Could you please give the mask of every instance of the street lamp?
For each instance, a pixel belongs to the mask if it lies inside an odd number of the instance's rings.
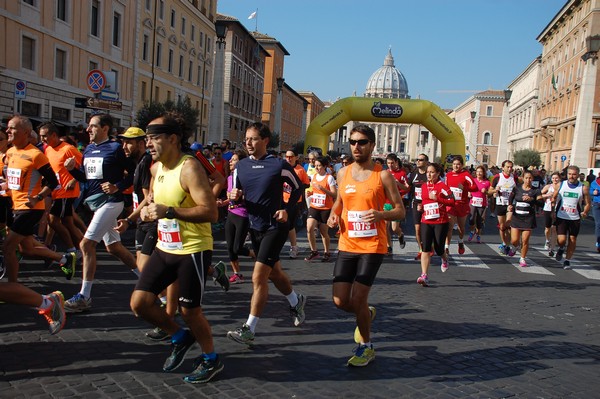
[[[284,85],[285,79],[282,77],[278,77],[276,80],[277,88],[276,107],[275,118],[274,131],[279,134],[279,151],[281,151],[281,147],[283,136],[281,130],[282,106],[282,90]]]
[[[504,91],[504,98],[507,103],[510,99],[512,94],[512,90],[506,89]]]
[[[225,41],[227,30],[226,22],[218,19],[215,23],[215,31],[217,38],[217,45],[215,63],[213,85],[213,106],[214,111],[209,122],[209,135],[212,142],[222,142],[224,135],[224,86],[225,64]]]
[[[477,113],[476,111],[471,111],[470,113],[471,121],[474,121],[475,118]]]

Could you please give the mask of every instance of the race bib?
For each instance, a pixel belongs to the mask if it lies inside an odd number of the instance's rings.
[[[377,229],[374,223],[370,222],[363,222],[362,218],[368,211],[348,211],[348,237],[353,238],[371,237],[377,235]]]
[[[86,177],[88,180],[93,179],[98,180],[103,178],[103,158],[97,157],[93,157],[89,158],[84,158],[84,165]]]
[[[455,200],[461,200],[462,198],[463,190],[459,188],[455,187],[451,187],[451,190],[454,195]]]
[[[420,200],[422,200],[422,188],[420,187],[415,187],[415,192],[414,190],[415,198],[415,199]]]
[[[427,220],[436,219],[440,218],[440,212],[439,203],[435,202],[433,203],[426,204],[423,206],[424,214],[424,218]]]
[[[530,209],[531,205],[530,204],[525,202],[521,202],[517,201],[515,207],[515,212],[518,214],[524,215],[528,215],[530,213]]]
[[[560,209],[562,211],[570,215],[576,215],[578,214],[578,210],[576,205],[574,206],[569,205],[571,204],[563,204]]]
[[[311,205],[315,207],[323,207],[325,206],[326,196],[325,194],[318,193],[314,193],[311,197]]]
[[[179,250],[183,249],[179,224],[176,219],[158,219],[158,245],[161,249],[170,250]]]
[[[508,205],[509,203],[510,191],[505,191],[502,189],[500,189],[500,192],[498,197],[497,198],[497,204],[500,205]]]
[[[483,207],[483,197],[472,197],[471,201],[471,205],[472,205],[475,207]]]
[[[134,191],[132,194],[133,206],[133,210],[135,210],[137,209],[139,205],[139,201],[138,196]]]
[[[7,171],[7,178],[8,188],[12,190],[19,190],[21,189],[22,181],[21,182],[22,174],[22,170],[20,169],[12,168],[8,168]]]

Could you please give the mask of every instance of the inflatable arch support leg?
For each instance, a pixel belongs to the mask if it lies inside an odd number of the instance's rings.
[[[447,162],[454,155],[461,155],[464,160],[466,150],[464,134],[458,125],[440,108],[432,102],[424,100],[372,98],[364,97],[347,97],[336,102],[330,107],[316,117],[308,127],[305,142],[305,152],[310,147],[321,148],[325,154],[328,148],[330,135],[349,121],[389,123],[414,123],[424,125],[441,143],[442,159]]]

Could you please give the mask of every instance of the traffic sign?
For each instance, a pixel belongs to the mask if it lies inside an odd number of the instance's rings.
[[[567,158],[566,155],[562,155],[561,157],[561,161],[564,161],[562,162],[566,161]]]
[[[15,83],[15,98],[21,98],[21,99],[26,97],[26,82],[21,80],[17,80]]]
[[[90,97],[85,97],[83,98],[75,98],[75,108],[84,108],[103,109],[115,111],[122,111],[122,102],[118,101],[108,100]]]
[[[99,70],[95,69],[89,72],[86,80],[87,88],[94,93],[99,93],[105,88],[107,80],[103,72]]]

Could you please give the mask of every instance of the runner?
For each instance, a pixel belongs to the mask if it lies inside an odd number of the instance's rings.
[[[337,195],[337,187],[336,182],[332,175],[328,174],[326,169],[329,164],[327,157],[318,157],[314,163],[316,172],[311,179],[311,187],[312,193],[309,211],[307,221],[307,236],[310,247],[310,253],[304,261],[311,262],[320,256],[317,249],[315,229],[318,229],[322,238],[324,248],[321,262],[330,262],[330,239],[327,222],[335,199]]]
[[[354,336],[357,346],[352,357],[347,362],[348,366],[365,366],[375,359],[375,352],[370,337],[371,323],[377,311],[368,305],[368,296],[378,271],[387,252],[387,243],[386,220],[399,220],[405,218],[405,210],[394,178],[389,172],[385,171],[371,159],[375,144],[375,131],[363,123],[354,126],[349,136],[350,149],[355,160],[352,164],[341,169],[338,174],[338,194],[327,223],[332,229],[339,226],[341,233],[339,241],[339,254],[334,268],[333,287],[333,301],[338,308],[355,315],[357,325]],[[383,205],[387,196],[393,205],[393,209],[384,212]]]
[[[579,167],[575,165],[571,165],[567,167],[567,181],[563,181],[560,186],[558,193],[556,217],[557,241],[559,247],[556,253],[556,260],[561,261],[565,252],[565,245],[567,245],[565,259],[562,267],[566,270],[572,269],[570,263],[576,247],[577,238],[580,229],[581,219],[588,216],[591,206],[591,200],[588,187],[584,185],[578,180],[580,171]],[[567,243],[567,234],[568,236],[568,246]]]
[[[440,164],[432,163],[427,168],[427,183],[422,185],[422,204],[418,204],[421,212],[422,210],[421,230],[421,241],[423,245],[421,259],[421,276],[418,277],[417,282],[424,287],[429,286],[428,271],[431,260],[433,249],[437,255],[442,257],[441,271],[446,272],[448,268],[448,252],[443,245],[446,239],[448,230],[451,226],[448,222],[448,218],[447,209],[455,204],[455,197],[450,189],[440,178],[443,172],[443,168]]]
[[[408,185],[406,172],[400,167],[400,161],[396,154],[392,153],[387,155],[386,160],[387,169],[392,175],[396,181],[401,197],[402,197],[408,193],[410,189]],[[392,246],[393,233],[397,234],[400,247],[403,250],[406,244],[402,230],[401,224],[402,220],[394,220],[392,221],[386,221],[388,255],[393,254],[393,244]],[[393,209],[393,205],[389,201],[386,197],[386,202],[383,209],[387,211]]]
[[[109,140],[109,134],[112,130],[113,122],[112,117],[107,114],[99,114],[91,117],[87,130],[91,141],[84,151],[83,164],[77,168],[75,158],[71,157],[64,162],[65,167],[78,181],[87,182],[87,195],[84,201],[94,214],[82,240],[80,246],[83,256],[83,277],[81,291],[65,302],[65,308],[67,312],[81,312],[90,310],[92,301],[91,292],[97,264],[96,251],[97,244],[102,240],[108,252],[121,260],[126,266],[137,274],[136,259],[120,241],[120,235],[114,229],[117,225],[117,218],[123,210],[124,204],[122,191],[132,185],[135,169],[135,163],[127,159],[120,143]]]
[[[250,156],[239,162],[234,173],[234,187],[229,194],[229,199],[236,204],[244,196],[250,223],[250,236],[257,258],[252,276],[253,288],[249,317],[241,327],[227,333],[228,338],[243,344],[251,344],[254,340],[256,327],[268,300],[269,280],[273,282],[274,286],[285,296],[289,303],[294,325],[299,326],[305,319],[304,307],[307,297],[294,291],[290,279],[281,267],[280,252],[287,239],[288,233],[288,209],[296,204],[302,193],[302,184],[290,164],[267,153],[267,147],[272,137],[269,128],[258,121],[247,128],[245,138],[246,147]],[[283,182],[288,183],[292,188],[289,201],[286,208],[282,210]]]
[[[598,253],[600,253],[600,177],[595,177],[590,184],[590,192],[592,195],[592,209],[595,225],[595,230],[596,242],[595,246]],[[592,172],[589,173],[593,174]]]
[[[499,247],[499,253],[505,255],[514,256],[514,251],[511,255],[510,241],[511,243],[510,232],[510,222],[512,217],[512,213],[508,211],[509,199],[511,193],[518,181],[513,172],[513,162],[509,160],[502,161],[502,171],[497,175],[492,180],[490,193],[495,197],[496,206],[495,211],[497,216],[499,232],[501,240],[501,244]]]
[[[454,194],[455,202],[453,206],[447,209],[449,220],[450,228],[448,229],[445,247],[445,251],[449,253],[449,248],[453,233],[453,226],[456,224],[458,228],[458,254],[462,255],[465,251],[464,241],[463,241],[465,230],[466,219],[470,212],[469,201],[469,193],[477,191],[478,187],[475,183],[469,171],[464,169],[464,162],[462,156],[454,156],[452,160],[452,170],[446,176],[446,183],[450,188]]]
[[[298,256],[299,250],[297,243],[296,223],[299,212],[301,215],[306,208],[303,202],[303,198],[302,195],[295,207],[289,206],[290,212],[288,216],[289,229],[288,236],[290,243],[289,257],[295,260]],[[286,151],[285,156],[286,161],[293,167],[299,179],[301,180],[303,189],[310,187],[310,179],[305,170],[298,162],[297,152],[292,149]],[[283,199],[286,204],[288,204],[290,195],[292,188],[286,183],[284,183],[283,192]]]
[[[475,171],[475,177],[474,181],[477,187],[476,191],[471,192],[470,209],[470,216],[469,220],[470,230],[468,240],[470,242],[472,241],[474,236],[476,236],[476,242],[481,244],[481,235],[483,231],[483,225],[485,221],[485,216],[488,204],[488,192],[491,185],[490,181],[486,177],[486,172],[484,166],[478,166]]]
[[[228,198],[224,201],[224,205],[228,207],[228,215],[225,227],[225,234],[230,263],[233,273],[229,279],[229,283],[236,284],[243,283],[244,279],[239,266],[239,255],[248,256],[256,261],[256,256],[254,250],[248,248],[245,244],[246,239],[249,229],[249,224],[248,213],[243,200],[233,204]],[[227,179],[228,185],[227,190],[228,194],[233,188],[233,173],[239,161],[247,157],[247,153],[243,150],[235,150],[229,162],[232,173]]]
[[[529,241],[532,230],[537,227],[536,218],[536,202],[542,199],[541,189],[533,187],[533,173],[527,169],[523,174],[523,183],[515,186],[509,198],[508,212],[513,212],[513,217],[511,223],[511,240],[515,253],[517,247],[521,244],[521,255],[519,263],[520,267],[527,267],[527,263],[526,259],[529,247]]]
[[[420,260],[422,255],[421,228],[421,221],[423,212],[421,204],[422,204],[422,185],[427,182],[427,177],[426,173],[429,162],[427,154],[418,154],[416,162],[417,162],[416,167],[409,175],[407,179],[411,190],[412,206],[411,204],[413,218],[415,229],[415,237],[420,250],[415,257],[415,260]]]
[[[545,228],[544,232],[545,236],[545,244],[544,249],[548,252],[548,256],[553,257],[555,256],[555,246],[557,237],[556,230],[556,201],[561,181],[560,172],[554,172],[551,176],[551,182],[542,189],[542,195],[545,200],[543,208]]]
[[[201,307],[208,268],[211,261],[213,242],[210,223],[218,218],[216,202],[205,172],[200,163],[191,155],[183,154],[181,144],[188,138],[189,133],[182,118],[175,114],[165,114],[149,123],[147,130],[147,144],[153,160],[151,189],[154,201],[142,210],[142,219],[158,222],[158,243],[142,272],[131,298],[131,307],[135,315],[142,317],[171,336],[172,352],[163,365],[164,372],[171,372],[179,367],[194,344],[198,341],[204,353],[194,361],[194,372],[184,377],[184,381],[190,383],[206,383],[223,370],[223,365],[215,351],[211,329]],[[181,327],[157,304],[158,294],[179,279],[179,305],[182,316],[189,330]]]

